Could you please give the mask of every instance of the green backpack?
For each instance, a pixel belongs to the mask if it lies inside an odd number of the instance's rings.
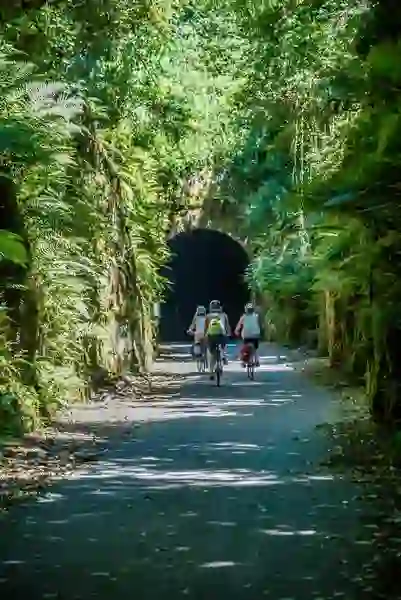
[[[210,321],[208,326],[207,333],[210,335],[220,335],[224,334],[224,330],[221,321],[219,317],[213,317]]]

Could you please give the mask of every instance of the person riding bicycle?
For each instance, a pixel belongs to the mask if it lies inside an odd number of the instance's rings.
[[[224,364],[227,364],[226,347],[227,339],[231,334],[231,330],[228,318],[226,314],[222,309],[220,302],[217,300],[210,301],[209,312],[206,317],[205,329],[210,356],[209,365],[211,379],[214,375],[216,349],[220,345],[222,349],[222,357]]]
[[[205,342],[206,331],[206,309],[203,305],[198,305],[195,314],[193,318],[190,326],[186,332],[194,336],[194,344],[200,344],[202,347]],[[192,348],[192,355],[193,353],[193,346]]]
[[[256,311],[252,301],[246,304],[244,313],[241,317],[235,329],[235,335],[239,336],[241,334],[243,341],[243,345],[241,353],[244,357],[243,351],[248,345],[252,344],[254,348],[255,365],[259,367],[259,360],[258,351],[262,328],[260,316]],[[245,362],[243,359],[241,364],[245,367]]]

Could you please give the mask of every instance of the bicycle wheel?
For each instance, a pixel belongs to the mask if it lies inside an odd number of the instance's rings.
[[[201,363],[201,372],[204,373],[207,371],[207,360],[206,353],[202,356]]]
[[[247,368],[247,374],[249,379],[254,380],[255,370],[255,363],[252,357],[251,362],[248,363]]]
[[[202,371],[204,374],[207,370],[208,366],[207,349],[205,343],[203,344],[202,361]]]
[[[217,387],[221,386],[220,385],[222,372],[221,351],[220,347],[219,347],[216,354],[216,364],[215,368],[216,382]]]
[[[247,368],[247,375],[249,379],[254,380],[255,372],[255,350],[253,346],[252,345],[252,350],[251,354],[248,359]]]
[[[218,388],[220,386],[221,376],[221,369],[220,365],[217,365],[216,368],[216,373],[215,371],[216,377],[216,384]]]

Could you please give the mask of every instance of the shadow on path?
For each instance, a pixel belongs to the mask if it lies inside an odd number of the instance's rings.
[[[78,411],[78,419],[64,425],[69,432],[95,433],[103,439],[104,453],[100,461],[74,473],[36,501],[15,507],[0,523],[1,597],[37,600],[41,598],[156,599],[165,598],[219,599],[225,596],[240,600],[267,598],[274,600],[332,598],[381,598],[372,589],[364,593],[373,575],[362,572],[372,553],[367,524],[372,524],[371,510],[362,497],[360,488],[345,475],[324,470],[319,464],[330,449],[328,439],[314,426],[338,416],[338,405],[332,398],[289,369],[258,371],[256,382],[247,382],[239,366],[230,365],[224,376],[225,385],[218,389],[203,378],[184,384],[180,394],[145,403],[126,399],[120,407],[126,418],[104,423],[104,410],[97,407],[86,422]]]

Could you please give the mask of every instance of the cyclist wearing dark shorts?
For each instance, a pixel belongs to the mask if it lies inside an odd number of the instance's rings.
[[[220,302],[215,300],[210,303],[208,316],[206,316],[205,329],[210,357],[209,364],[211,377],[213,377],[215,362],[216,350],[219,345],[222,347],[223,360],[226,365],[227,363],[226,350],[227,339],[231,332],[227,315],[223,311]]]

